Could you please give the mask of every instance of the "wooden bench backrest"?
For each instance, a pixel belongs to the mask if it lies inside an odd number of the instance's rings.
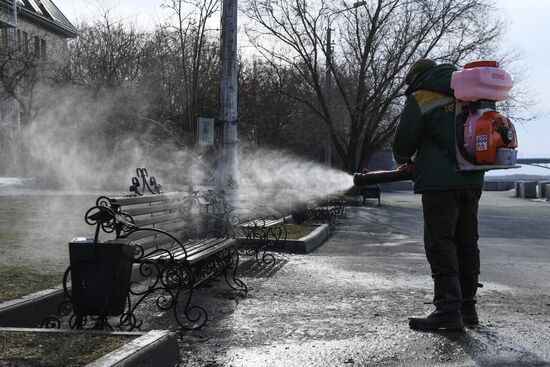
[[[183,243],[192,237],[201,237],[200,230],[206,228],[205,220],[205,215],[196,215],[190,214],[193,206],[199,204],[195,198],[190,198],[182,193],[168,193],[166,194],[147,195],[138,197],[127,197],[109,198],[110,202],[113,207],[119,207],[121,212],[125,213],[131,216],[136,227],[143,228],[152,228],[165,231],[169,233]],[[176,245],[171,237],[153,231],[140,231],[130,234],[126,237],[141,245],[144,249],[157,248],[164,248]],[[218,235],[209,234],[214,237],[225,237],[221,231]],[[213,220],[211,216],[208,220]]]

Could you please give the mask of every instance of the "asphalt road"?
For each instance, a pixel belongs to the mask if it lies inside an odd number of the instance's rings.
[[[481,200],[480,221],[482,272],[480,280],[484,285],[479,294],[479,310],[481,325],[462,332],[419,332],[408,329],[407,316],[431,312],[432,283],[422,245],[422,215],[419,196],[408,193],[382,193],[382,207],[370,206],[351,208],[349,219],[343,220],[334,235],[316,252],[306,255],[279,255],[277,264],[271,269],[259,268],[249,262],[242,263],[243,279],[251,289],[246,299],[234,299],[220,284],[204,292],[198,301],[207,303],[212,318],[203,329],[183,334],[181,342],[182,366],[423,366],[550,366],[550,203],[512,198],[510,192],[485,192]],[[159,321],[158,327],[170,326]]]

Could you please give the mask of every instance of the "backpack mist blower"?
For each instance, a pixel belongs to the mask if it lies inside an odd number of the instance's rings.
[[[497,61],[477,61],[465,65],[463,70],[456,71],[452,74],[451,85],[456,99],[455,118],[455,170],[460,171],[486,171],[498,169],[520,168],[516,163],[517,153],[517,136],[515,128],[510,119],[496,110],[496,102],[508,99],[512,85],[512,78],[507,72],[500,68]],[[398,181],[411,180],[413,167],[410,163],[391,171],[379,171],[356,173],[353,180],[355,186],[363,186]]]
[[[456,159],[455,166],[458,171],[487,171],[497,169],[518,168],[522,166],[516,164],[518,144],[516,130],[509,118],[496,110],[496,102],[508,100],[513,83],[510,74],[500,68],[497,61],[477,61],[465,65],[463,70],[456,71],[452,74],[451,85],[456,99],[455,120],[455,151]]]

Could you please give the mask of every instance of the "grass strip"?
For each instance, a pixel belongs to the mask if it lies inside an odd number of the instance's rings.
[[[287,239],[295,240],[300,239],[308,235],[309,234],[319,226],[307,225],[289,224],[285,224],[285,225],[287,232]]]
[[[57,367],[61,366],[68,367],[83,366],[122,346],[138,336],[114,335],[105,335],[46,333],[34,332],[0,331],[0,367],[8,366],[29,367]]]
[[[0,266],[0,279],[3,279],[0,283],[0,302],[13,299],[55,286],[62,283],[63,275],[58,273],[45,273],[22,266]]]

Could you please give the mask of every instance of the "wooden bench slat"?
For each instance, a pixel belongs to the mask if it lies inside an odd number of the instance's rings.
[[[188,256],[191,256],[203,251],[208,248],[215,246],[220,243],[231,239],[223,238],[212,238],[214,239],[209,239],[206,241],[202,241],[198,243],[192,243],[188,245],[190,246],[185,246]]]
[[[160,226],[151,228],[162,230],[169,233],[169,234],[173,235],[172,231],[173,232],[181,232],[183,229],[188,228],[188,224],[184,222],[180,221],[173,222],[167,222]],[[156,237],[160,236],[165,237],[169,240],[169,237],[160,233],[153,231],[145,230],[149,228],[141,228],[144,230],[138,231],[130,234],[125,238],[135,241],[146,238],[151,237]]]
[[[185,196],[180,193],[175,193],[170,193],[151,195],[147,195],[136,197],[125,197],[109,198],[111,202],[123,206],[127,206],[139,204],[148,203],[167,201],[176,201]]]
[[[218,239],[214,239],[194,240],[190,241],[184,245],[186,252],[188,257],[193,256],[210,248],[217,245],[222,242],[229,240],[225,238],[220,238]],[[175,259],[180,259],[185,255],[181,247],[175,247],[170,250]]]
[[[329,211],[335,210],[339,209],[335,206],[318,206],[311,209],[314,210],[322,210]]]
[[[207,245],[216,241],[216,239],[202,239],[198,240],[190,240],[184,243],[183,245],[185,249],[188,254],[192,251],[196,251],[201,247]],[[183,251],[180,246],[175,246],[171,248],[170,249],[170,250],[175,257],[178,258],[182,256],[183,255]]]
[[[276,220],[272,220],[266,221],[265,225],[268,226],[274,226],[280,224],[281,224],[285,221],[282,219],[278,219]]]
[[[141,246],[146,250],[153,248],[159,247],[168,248],[166,249],[174,248],[178,248],[179,245],[175,246],[172,238],[165,236],[159,235],[161,236],[155,237],[151,236],[151,238],[139,239],[132,239],[132,242],[137,243]],[[186,248],[193,245],[189,243],[191,242],[198,243],[198,240],[191,240],[184,238],[185,231],[181,231],[177,232],[171,232],[171,234],[181,242]],[[214,240],[218,240],[218,238],[206,238],[201,241]],[[166,244],[169,246],[162,246]]]
[[[284,219],[280,218],[281,219],[276,219],[264,220],[260,219],[252,220],[245,222],[240,225],[242,227],[269,227],[284,223]]]
[[[148,227],[153,225],[159,223],[176,220],[184,220],[185,213],[178,211],[178,212],[160,215],[151,216],[145,217],[143,216],[138,219],[135,219],[135,225],[138,227]]]
[[[163,244],[170,244],[169,247],[172,247],[171,243],[175,241],[169,237],[165,236],[161,236],[155,237],[152,236],[149,238],[134,240],[131,241],[134,243],[136,243],[143,247],[146,250],[153,248],[160,247],[164,247]],[[183,238],[184,232],[175,232],[171,234],[181,242],[185,243],[186,241],[184,237]]]
[[[199,252],[194,255],[190,256],[188,256],[187,260],[192,264],[202,260],[230,246],[232,246],[235,241],[234,239],[227,239],[215,246],[210,247],[208,250]]]
[[[136,216],[143,215],[147,214],[147,215],[160,212],[167,212],[175,210],[179,210],[181,208],[182,204],[178,202],[171,202],[167,204],[155,205],[148,206],[133,208],[135,207],[128,208],[130,207],[123,207],[123,212],[125,212],[133,217]]]
[[[190,257],[199,255],[203,252],[208,251],[213,247],[217,249],[220,244],[227,241],[233,242],[233,239],[219,238],[212,238],[214,239],[209,239],[193,240],[188,242],[183,245],[187,253],[188,258]],[[184,255],[184,251],[179,246],[175,246],[177,247],[166,248],[172,255],[175,259],[181,259]],[[149,260],[157,260],[161,259],[166,256],[163,254],[156,254],[152,256],[146,256],[145,258]]]

